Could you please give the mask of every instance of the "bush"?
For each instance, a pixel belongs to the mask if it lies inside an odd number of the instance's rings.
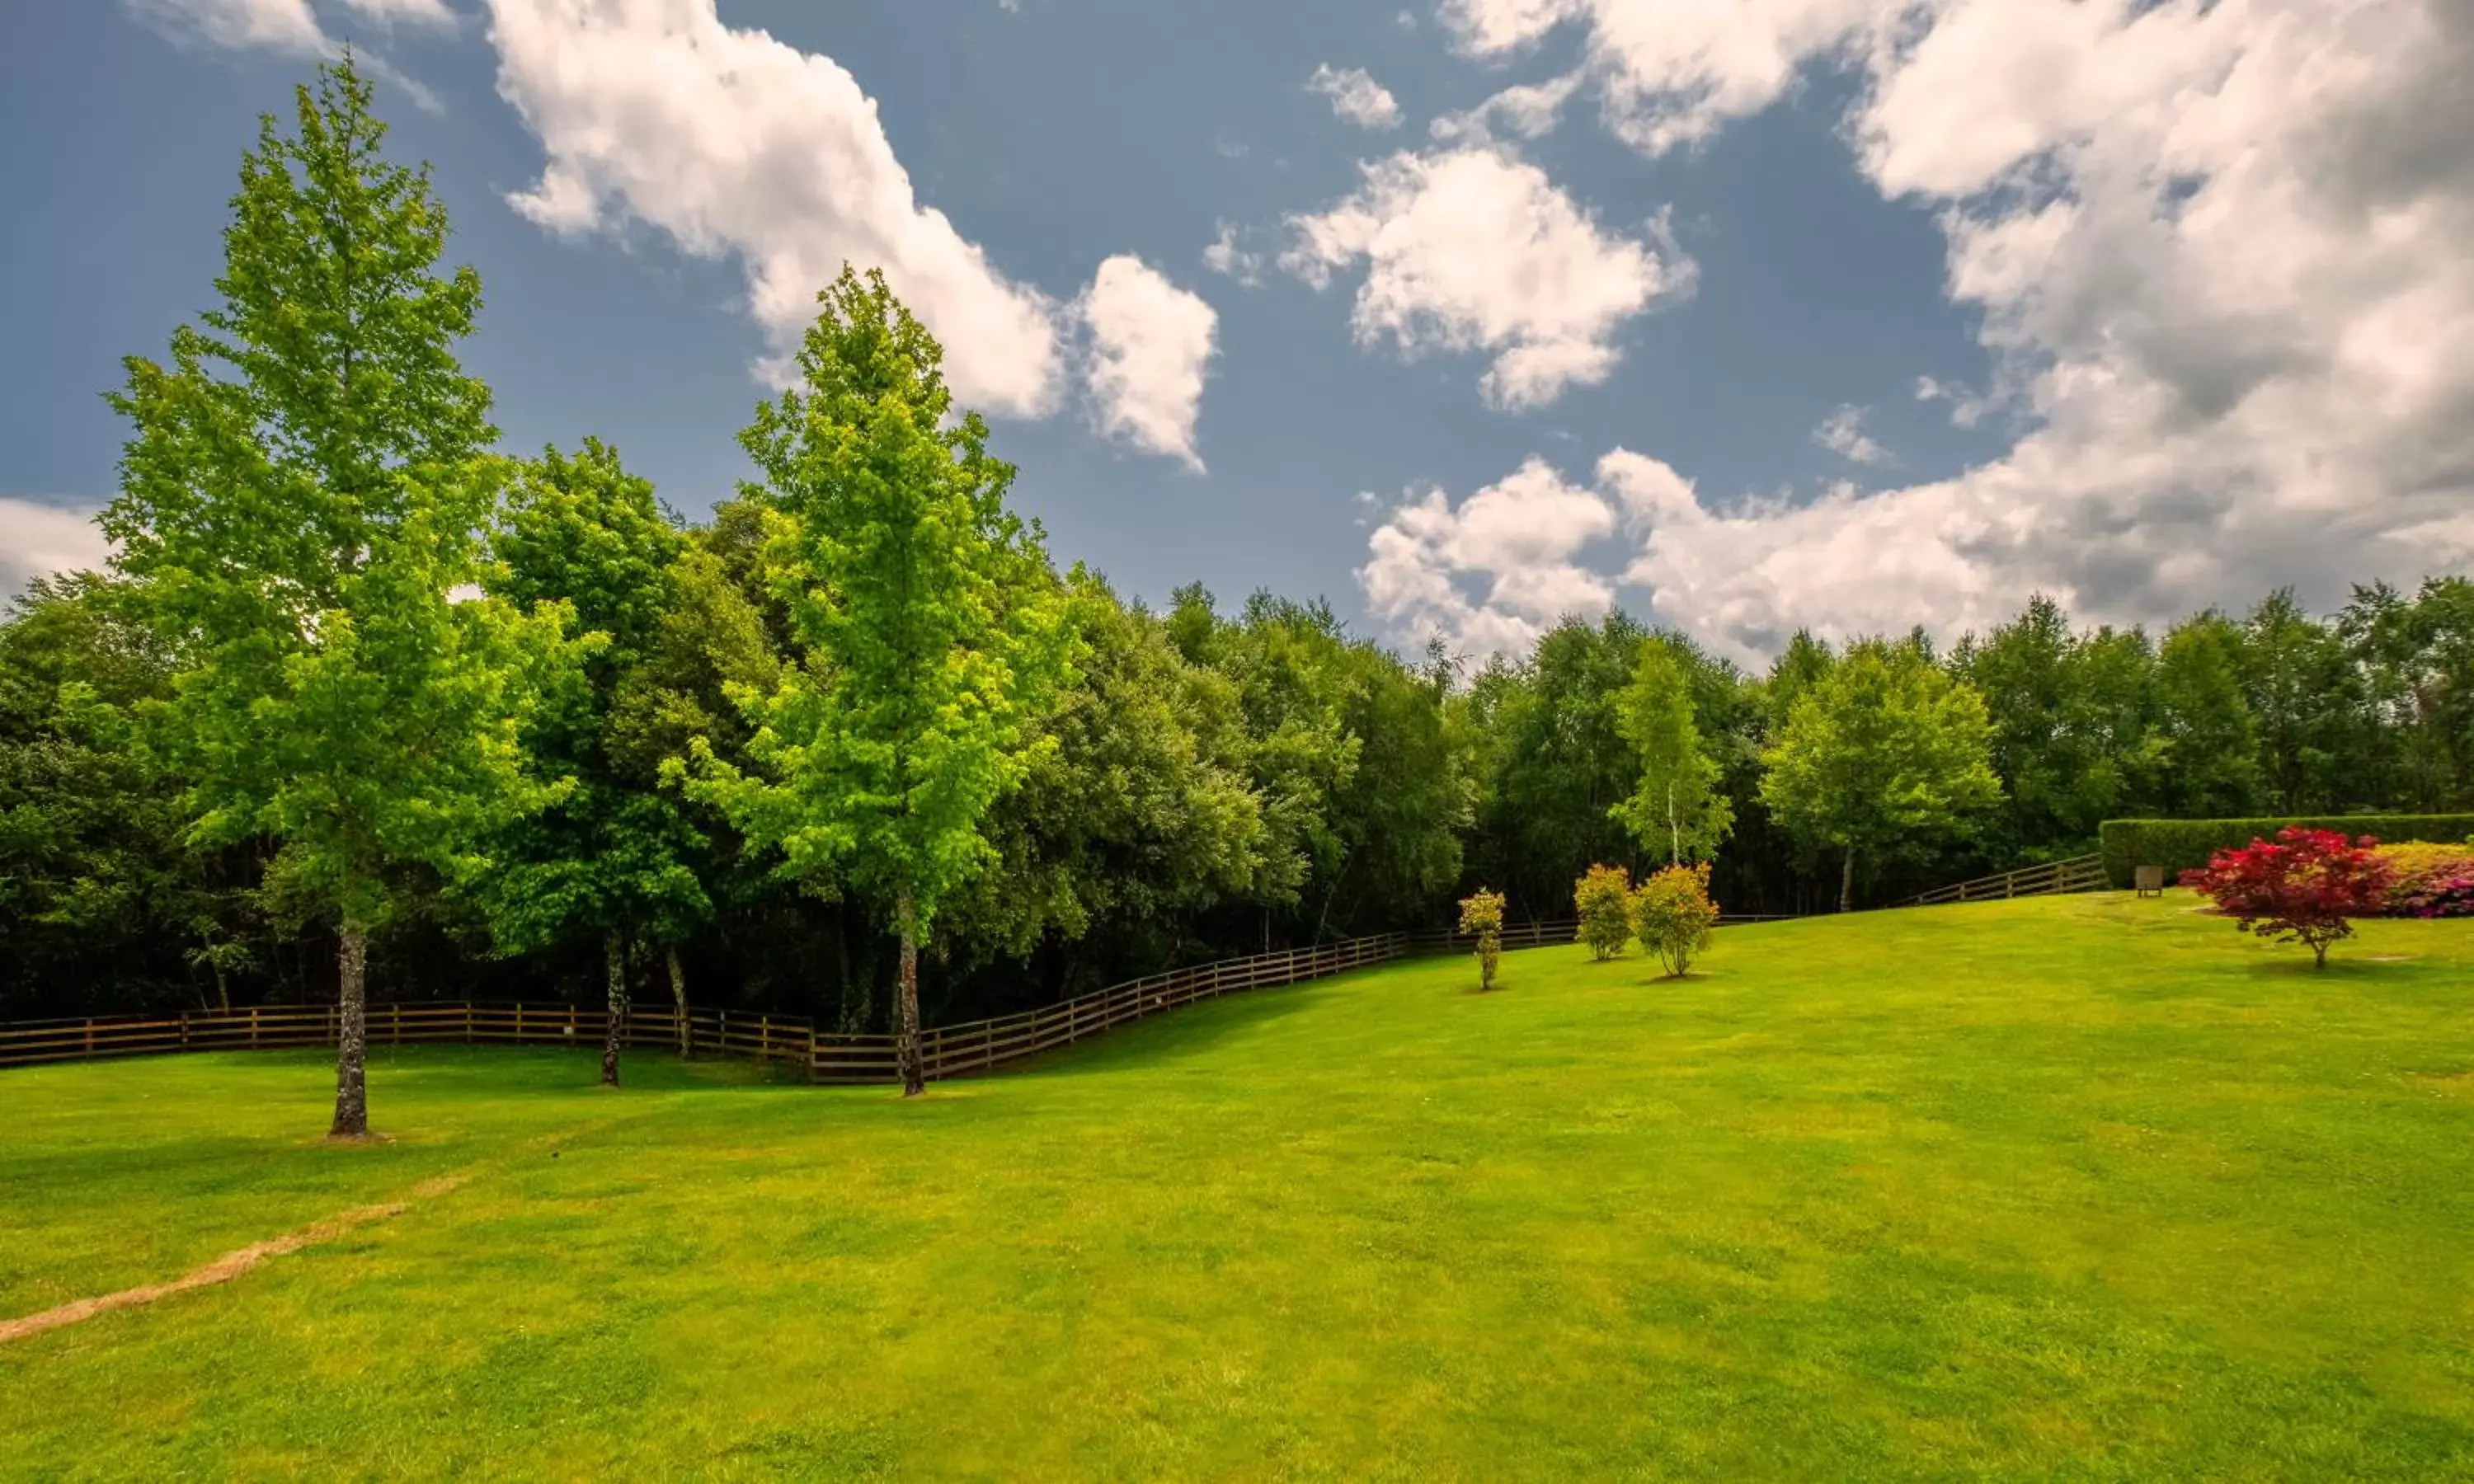
[[[1462,900],[1459,932],[1476,936],[1475,953],[1481,969],[1481,992],[1491,990],[1495,978],[1501,951],[1501,930],[1504,919],[1505,899],[1502,894],[1481,888],[1477,893]]]
[[[1633,933],[1647,950],[1666,965],[1669,978],[1685,975],[1693,955],[1709,945],[1721,910],[1707,893],[1710,865],[1704,863],[1688,867],[1675,866],[1657,872],[1630,896],[1629,912]]]
[[[2371,835],[2388,842],[2462,842],[2474,833],[2474,815],[2366,815],[2343,817],[2105,821],[2099,827],[2099,842],[2107,875],[2118,890],[2133,886],[2133,869],[2140,865],[2161,866],[2170,880],[2188,871],[2206,868],[2217,851],[2241,848],[2258,839],[2271,838],[2287,826]]]
[[[2218,851],[2207,870],[2185,873],[2181,883],[2213,898],[2220,912],[2237,917],[2243,929],[2278,942],[2301,941],[2315,951],[2315,968],[2324,969],[2329,945],[2352,934],[2351,917],[2379,915],[2387,909],[2391,868],[2377,852],[2377,840],[2367,835],[2352,844],[2340,832],[2287,826],[2272,843],[2255,838],[2247,848]]]
[[[2389,916],[2430,919],[2474,917],[2474,841],[2464,845],[2413,844],[2383,846],[2379,853],[2391,872],[2387,910]]]
[[[1575,940],[1589,945],[1596,960],[1604,961],[1618,954],[1632,935],[1629,919],[1630,879],[1625,868],[1596,864],[1575,882],[1575,903],[1579,925]]]

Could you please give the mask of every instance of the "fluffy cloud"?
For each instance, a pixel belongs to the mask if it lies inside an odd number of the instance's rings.
[[[691,254],[735,257],[745,269],[751,312],[782,353],[790,350],[815,313],[814,295],[849,262],[882,266],[898,294],[947,347],[947,375],[962,403],[1006,415],[1041,416],[1058,405],[1063,366],[1057,304],[1033,288],[1009,280],[939,211],[920,203],[882,128],[875,104],[831,58],[801,52],[762,31],[724,26],[712,0],[491,0],[492,36],[499,54],[499,90],[540,138],[548,158],[539,181],[511,199],[517,209],[549,230],[573,234],[610,228],[631,217],[659,228]]]
[[[1848,461],[1860,465],[1873,466],[1891,462],[1889,451],[1865,432],[1862,424],[1867,410],[1852,405],[1841,405],[1814,429],[1814,441]]]
[[[1319,65],[1306,85],[1309,90],[1328,98],[1338,117],[1358,127],[1384,131],[1398,127],[1402,111],[1394,96],[1362,68],[1336,69],[1327,64]]]
[[[1613,584],[1574,560],[1585,547],[1616,530],[1617,513],[1604,495],[1570,484],[1541,460],[1532,459],[1512,475],[1455,507],[1444,491],[1430,489],[1394,507],[1370,538],[1370,561],[1356,573],[1371,612],[1416,641],[1442,635],[1459,651],[1480,654],[1517,652],[1564,614],[1596,617],[1613,605]]]
[[[1214,351],[1217,316],[1207,303],[1129,254],[1104,260],[1079,307],[1092,340],[1087,375],[1096,424],[1104,435],[1123,439],[1149,451],[1178,457],[1199,473],[1204,468],[1195,447],[1195,430],[1208,363]]]
[[[1526,47],[1564,22],[1580,21],[1587,29],[1588,70],[1599,80],[1607,123],[1621,138],[1652,154],[1707,138],[1729,120],[1759,112],[1789,88],[1807,58],[1849,45],[1913,8],[1906,0],[1728,0],[1677,4],[1667,0],[1444,0],[1443,17],[1465,51],[1493,57]]]
[[[1280,263],[1319,288],[1362,257],[1370,267],[1351,312],[1354,332],[1364,346],[1392,345],[1410,359],[1431,351],[1489,350],[1496,358],[1480,384],[1489,403],[1511,410],[1543,405],[1568,387],[1601,382],[1620,359],[1611,338],[1617,327],[1661,298],[1688,290],[1693,268],[1661,227],[1644,242],[1605,230],[1538,168],[1500,149],[1481,146],[1401,154],[1366,166],[1363,188],[1322,213],[1291,218],[1295,240]]]
[[[93,522],[93,511],[0,496],[0,599],[16,594],[34,578],[64,571],[101,567],[109,556],[109,545]]]
[[[2474,559],[2474,10],[2458,0],[1942,0],[1874,4],[1778,0],[1686,9],[1636,0],[1459,0],[1450,13],[1464,45],[1484,53],[1524,44],[1562,20],[1579,22],[1615,130],[1645,151],[1691,140],[1783,95],[1805,63],[1842,57],[1862,67],[1867,85],[1847,125],[1862,169],[1885,195],[1922,201],[1942,214],[1952,298],[1977,313],[1999,371],[1984,399],[1934,383],[1918,389],[1974,418],[1991,401],[2017,414],[2025,430],[2005,455],[1950,479],[1865,495],[1842,488],[1802,507],[1765,501],[1714,512],[1662,463],[1618,450],[1598,470],[1638,553],[1619,576],[1651,590],[1655,611],[1750,655],[1803,622],[1841,634],[1928,620],[1946,631],[1987,623],[2041,586],[2090,617],[2153,621],[2299,581],[2308,599],[2336,600],[2343,580],[2414,577]]]

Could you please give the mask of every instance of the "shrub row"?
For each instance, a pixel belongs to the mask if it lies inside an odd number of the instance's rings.
[[[2100,849],[2107,875],[2116,889],[2132,887],[2134,867],[2149,864],[2166,868],[2168,881],[2177,879],[2181,872],[2206,868],[2217,850],[2244,848],[2255,839],[2273,839],[2279,830],[2292,825],[2341,831],[2350,839],[2368,834],[2385,843],[2414,842],[2460,844],[2474,836],[2474,814],[2401,815],[2365,815],[2328,817],[2191,820],[2121,820],[2104,822],[2099,828]]]

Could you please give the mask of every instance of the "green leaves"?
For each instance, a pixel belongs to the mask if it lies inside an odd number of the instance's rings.
[[[568,614],[554,604],[524,612],[495,599],[457,600],[481,577],[479,535],[506,471],[489,451],[488,389],[459,370],[454,345],[472,329],[479,286],[469,269],[436,274],[448,225],[424,174],[386,162],[367,84],[346,60],[299,91],[294,133],[266,119],[234,200],[219,304],[173,337],[170,367],[134,357],[114,405],[132,421],[120,494],[104,518],[154,623],[191,660],[159,717],[163,750],[191,782],[195,840],[217,843],[265,835],[282,842],[272,880],[301,905],[331,921],[375,923],[392,908],[391,873],[403,865],[466,875],[479,866],[478,843],[505,820],[543,808],[563,785],[524,775],[518,734],[544,684],[577,657],[562,636]]]
[[[488,589],[514,606],[570,610],[584,631],[574,647],[584,662],[546,697],[524,735],[534,781],[565,780],[569,791],[546,809],[511,822],[494,841],[495,868],[473,887],[501,951],[524,951],[577,938],[678,941],[713,911],[702,874],[713,853],[684,801],[660,779],[662,706],[679,702],[667,684],[684,661],[676,650],[692,639],[673,623],[691,583],[711,597],[709,562],[690,570],[688,541],[664,514],[648,482],[627,472],[616,449],[590,437],[572,457],[551,447],[519,470],[494,537]]]
[[[1964,830],[1973,815],[2000,802],[2001,789],[1989,761],[1990,728],[1980,695],[1941,669],[1914,643],[1857,642],[1791,705],[1783,733],[1766,753],[1759,796],[1782,825],[1810,847],[1856,854]]]
[[[1733,827],[1734,807],[1719,789],[1723,770],[1705,749],[1696,723],[1690,674],[1675,644],[1661,635],[1643,641],[1631,682],[1615,699],[1617,726],[1638,758],[1639,781],[1631,798],[1614,804],[1613,811],[1651,854],[1666,853],[1671,865],[1708,859]]]
[[[829,291],[798,356],[803,385],[762,406],[740,441],[764,477],[745,492],[766,510],[764,565],[804,662],[784,672],[769,694],[740,690],[752,767],[743,771],[700,745],[689,792],[721,808],[755,845],[781,852],[783,874],[811,883],[841,872],[868,888],[909,895],[924,934],[943,900],[991,858],[981,825],[991,802],[1018,784],[1045,746],[1036,724],[1067,674],[1078,642],[1038,537],[1005,507],[1013,468],[986,453],[986,425],[973,413],[952,420],[935,343],[873,272],[863,279],[848,269]]]

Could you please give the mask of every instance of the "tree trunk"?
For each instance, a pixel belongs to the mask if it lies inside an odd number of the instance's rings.
[[[1841,883],[1838,906],[1838,912],[1845,913],[1851,911],[1855,874],[1856,853],[1855,848],[1851,845],[1846,848],[1843,859]]]
[[[677,948],[672,945],[666,947],[667,971],[674,1003],[678,1042],[682,1060],[691,1060],[692,1050],[691,1015],[685,985],[683,967]]]
[[[355,1139],[368,1137],[365,1059],[366,1051],[366,928],[360,923],[347,920],[342,925],[339,938],[339,1020],[336,1104],[329,1138]]]
[[[220,1011],[228,1015],[231,1009],[227,971],[220,958],[209,960],[214,972]]]
[[[900,942],[897,999],[897,1055],[906,1097],[918,1095],[925,1090],[917,987],[917,942],[915,905],[911,893],[906,886],[897,898],[897,918]]]
[[[2322,942],[2315,941],[2312,945],[2315,951],[2315,969],[2324,969],[2329,944]]]
[[[605,933],[605,955],[608,998],[600,1082],[603,1087],[617,1087],[619,1083],[619,1064],[621,1038],[627,1004],[625,951],[620,934],[614,930]]]

